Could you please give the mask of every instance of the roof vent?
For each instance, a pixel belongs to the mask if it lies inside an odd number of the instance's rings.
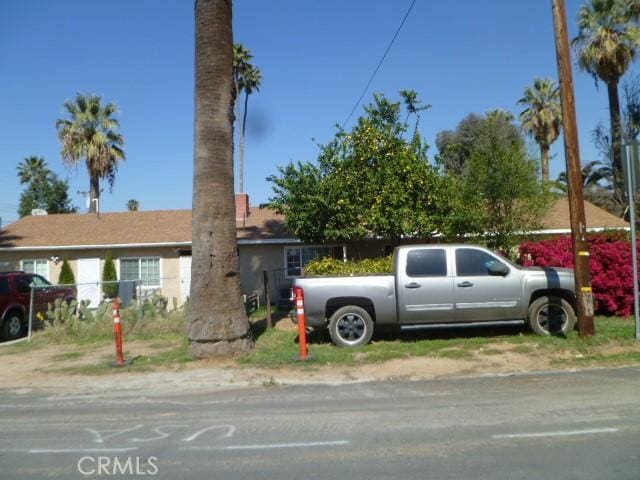
[[[43,209],[32,209],[31,211],[31,215],[34,216],[42,216],[47,215],[47,211]]]

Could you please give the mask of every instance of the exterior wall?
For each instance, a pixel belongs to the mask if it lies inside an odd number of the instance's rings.
[[[240,274],[242,293],[247,294],[257,290],[260,294],[260,303],[264,305],[265,297],[263,274],[264,269],[268,272],[270,287],[270,294],[272,303],[276,303],[278,299],[280,289],[290,288],[291,281],[284,278],[284,250],[286,245],[239,245],[240,259]]]
[[[41,251],[0,252],[0,271],[17,270],[22,268],[21,261],[26,259],[33,260],[48,260],[49,279],[53,284],[57,284],[63,260],[67,258],[75,278],[78,279],[78,259],[100,258],[100,278],[103,271],[107,249],[85,249],[87,250]],[[180,283],[179,258],[176,249],[172,247],[163,247],[159,248],[121,248],[111,250],[117,273],[120,279],[120,258],[156,257],[160,258],[161,293],[169,299],[169,305],[172,306],[172,298],[180,299]],[[58,257],[58,263],[52,261],[52,257]]]

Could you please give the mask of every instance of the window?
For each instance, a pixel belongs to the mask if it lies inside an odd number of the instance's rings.
[[[32,276],[31,277],[31,283],[36,287],[46,287],[51,285],[51,283],[42,277],[38,275],[34,275]]]
[[[31,277],[27,275],[20,275],[15,277],[14,276],[16,288],[19,293],[31,293]]]
[[[460,248],[456,250],[456,267],[458,276],[490,276],[489,269],[493,264],[501,264],[496,258],[481,250]]]
[[[417,249],[409,252],[407,258],[407,263],[406,272],[408,276],[415,277],[447,276],[446,253],[444,249]]]
[[[142,286],[147,287],[160,287],[160,258],[154,257],[144,257],[140,258],[134,258],[120,259],[120,280],[142,280]]]
[[[10,290],[9,281],[8,277],[4,277],[0,278],[0,295],[9,295],[11,291]]]
[[[287,247],[285,250],[285,259],[286,277],[293,277],[300,276],[302,270],[310,261],[321,258],[331,256],[331,247]]]
[[[40,275],[46,279],[49,279],[49,275],[48,260],[22,260],[22,269],[27,273],[37,274]]]

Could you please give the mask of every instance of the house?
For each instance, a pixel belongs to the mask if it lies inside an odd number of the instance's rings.
[[[100,302],[101,296],[99,285],[106,253],[111,251],[120,280],[141,280],[144,291],[157,291],[181,304],[189,295],[191,269],[191,210],[161,210],[94,214],[67,214],[24,217],[0,231],[0,270],[24,270],[37,273],[57,284],[62,260],[68,260],[78,283],[83,285],[78,290],[79,298],[91,301],[92,306]],[[256,291],[263,293],[263,271],[267,271],[270,279],[272,300],[285,297],[292,280],[311,259],[329,255],[343,257],[347,249],[341,245],[312,245],[303,243],[288,232],[284,217],[267,208],[250,207],[248,194],[236,194],[236,222],[242,291],[246,294]],[[558,199],[543,220],[543,230],[534,233],[553,234],[570,232],[568,199]],[[586,220],[590,230],[629,228],[627,223],[590,203],[585,203]],[[389,242],[381,239],[370,239],[349,246],[351,256],[372,257],[389,252]]]
[[[141,280],[144,291],[159,291],[171,301],[173,297],[181,304],[189,296],[191,268],[191,210],[160,210],[93,214],[68,214],[27,216],[0,231],[0,271],[23,270],[40,274],[53,283],[57,283],[63,259],[68,260],[79,286],[78,297],[89,301],[96,306],[102,298],[99,285],[107,251],[111,251],[119,280]],[[263,270],[269,273],[272,299],[277,299],[300,272],[301,267],[310,259],[332,253],[332,247],[305,245],[290,235],[285,226],[284,217],[267,208],[250,208],[248,194],[236,194],[236,221],[242,291],[247,294],[257,290],[263,293]]]

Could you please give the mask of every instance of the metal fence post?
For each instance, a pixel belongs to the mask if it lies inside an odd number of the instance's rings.
[[[30,305],[29,309],[28,328],[28,334],[27,338],[29,342],[30,341],[32,336],[33,314],[34,306],[34,292],[35,288],[33,284],[31,284],[30,287]]]

